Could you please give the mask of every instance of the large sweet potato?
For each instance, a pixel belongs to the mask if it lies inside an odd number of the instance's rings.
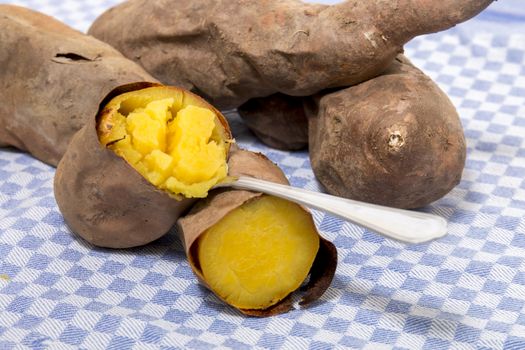
[[[109,10],[97,19],[89,30],[90,34],[114,46],[126,56],[142,65],[147,71],[166,84],[180,86],[198,93],[220,108],[235,108],[251,98],[267,96],[278,92],[295,96],[307,96],[326,88],[350,86],[367,80],[382,73],[406,43],[415,36],[446,29],[472,17],[489,5],[493,0],[407,0],[375,1],[349,0],[333,6],[309,4],[296,0],[161,0],[157,1],[130,0]]]

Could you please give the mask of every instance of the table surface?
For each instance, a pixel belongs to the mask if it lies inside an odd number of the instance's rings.
[[[446,32],[417,38],[406,46],[407,55],[446,91],[459,111],[467,138],[468,154],[462,181],[448,196],[423,209],[445,217],[449,223],[449,235],[428,244],[406,245],[386,239],[364,229],[318,212],[313,214],[322,234],[337,246],[340,260],[333,283],[319,302],[306,309],[298,309],[284,315],[264,319],[246,317],[224,304],[198,284],[187,263],[180,243],[174,231],[146,247],[127,250],[107,250],[94,247],[75,237],[65,225],[54,199],[52,188],[54,169],[17,150],[0,148],[0,349],[20,348],[89,348],[139,349],[178,348],[205,349],[215,347],[240,349],[269,348],[468,349],[525,349],[525,11],[521,0],[498,1],[475,19]],[[322,191],[312,174],[307,152],[281,152],[264,147],[245,128],[234,113],[229,113],[239,144],[251,149],[264,152],[284,169],[292,185]],[[49,14],[84,32],[96,16],[119,1],[27,0],[11,1]]]

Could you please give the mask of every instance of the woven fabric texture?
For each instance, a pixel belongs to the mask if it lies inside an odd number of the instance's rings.
[[[427,244],[407,245],[383,238],[370,231],[316,211],[314,216],[321,233],[338,247],[339,263],[334,281],[320,301],[308,308],[269,318],[248,318],[224,304],[199,284],[190,269],[175,231],[144,247],[126,250],[109,250],[93,247],[72,234],[65,224],[54,199],[52,187],[54,169],[21,152],[11,149],[0,149],[0,349],[103,349],[197,349],[220,348],[245,349],[325,349],[338,348],[377,349],[525,349],[525,11],[519,1],[497,2],[477,18],[446,32],[414,39],[406,48],[407,56],[438,83],[458,108],[467,137],[468,157],[462,181],[449,195],[424,209],[448,219],[449,235]],[[282,167],[293,185],[322,192],[312,173],[307,152],[282,152],[265,147],[245,128],[235,112],[228,112],[238,142],[249,149],[263,152]],[[84,32],[97,16],[118,1],[28,0],[13,2],[54,16]]]

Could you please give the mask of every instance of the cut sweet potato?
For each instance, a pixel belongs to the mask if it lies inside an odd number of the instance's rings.
[[[247,191],[222,189],[215,191],[205,200],[197,204],[188,215],[178,220],[179,229],[191,267],[202,283],[228,304],[247,314],[257,316],[267,316],[288,311],[293,307],[291,293],[299,288],[309,276],[302,304],[306,305],[318,299],[328,287],[334,275],[337,261],[337,254],[334,245],[320,237],[310,214],[299,205],[280,199]],[[241,150],[235,150],[230,154],[229,167],[231,176],[245,175],[285,184],[287,180],[278,167],[261,155]]]
[[[174,195],[181,195],[187,198],[201,198],[206,196],[209,189],[227,176],[226,159],[229,135],[225,135],[225,129],[215,110],[205,105],[193,95],[176,88],[160,87],[151,87],[122,94],[106,105],[97,126],[98,134],[101,143],[122,157],[150,182],[158,188],[165,190]]]
[[[92,244],[103,247],[124,248],[146,244],[160,237],[170,229],[179,217],[194,201],[191,196],[205,196],[207,191],[225,176],[227,154],[231,137],[228,125],[222,114],[203,100],[187,91],[150,83],[138,83],[123,86],[113,90],[103,102],[97,118],[93,116],[75,136],[58,166],[54,183],[55,199],[70,229]],[[174,152],[172,157],[161,150],[147,147],[158,141],[159,132],[151,132],[151,128],[140,128],[136,130],[125,124],[132,116],[144,113],[155,118],[165,118],[169,108],[176,116],[177,112],[190,113],[195,109],[199,114],[204,109],[214,116],[213,130],[208,134],[216,139],[209,141],[221,150],[217,154],[217,166],[202,178],[202,169],[191,161],[184,164],[185,158],[163,160],[183,155],[187,151],[184,147]],[[175,171],[181,167],[189,171],[181,176]],[[179,184],[172,188],[169,181],[173,177]],[[167,181],[156,183],[159,176],[167,177]],[[169,122],[165,119],[166,129],[170,128]],[[158,157],[159,151],[165,154]],[[181,130],[174,127],[176,133]]]

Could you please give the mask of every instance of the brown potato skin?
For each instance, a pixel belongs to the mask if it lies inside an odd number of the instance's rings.
[[[376,76],[384,71],[406,43],[415,36],[447,29],[474,16],[488,6],[494,0],[406,0],[374,1],[350,0],[331,6],[305,3],[297,0],[188,0],[129,0],[107,11],[98,18],[89,30],[90,34],[110,44],[141,65],[155,77],[166,84],[180,86],[201,95],[220,108],[236,108],[251,98],[268,96],[278,92],[294,96],[308,96],[327,88],[351,86]]]
[[[306,148],[308,144],[308,119],[303,108],[303,98],[285,95],[279,93],[267,97],[251,99],[238,108],[238,112],[244,123],[263,143],[273,148],[292,151]]]
[[[138,81],[157,81],[135,63],[129,60],[108,45],[90,36],[81,33],[44,14],[13,5],[0,5],[0,87],[0,147],[12,146],[30,153],[38,159],[53,166],[57,165],[73,135],[97,112],[100,101],[114,88],[123,84]]]
[[[385,74],[358,85],[320,97],[315,107],[307,109],[309,118],[309,148],[312,167],[317,178],[331,194],[372,203],[401,208],[416,208],[424,206],[444,196],[460,182],[466,156],[466,147],[462,126],[457,112],[449,99],[430,78],[412,65],[404,56],[400,55]]]
[[[179,234],[184,246],[191,268],[202,284],[209,287],[200,269],[196,252],[198,238],[209,228],[216,224],[225,216],[248,201],[255,200],[263,194],[251,191],[227,189],[217,189],[211,193],[209,197],[198,202],[188,214],[178,220],[177,225]],[[248,151],[232,146],[228,164],[229,168],[229,175],[234,177],[244,175],[282,184],[290,184],[281,169],[262,154]],[[301,305],[306,306],[320,298],[329,286],[335,274],[337,263],[337,251],[335,245],[320,236],[320,247],[310,272],[310,279],[304,290]],[[274,305],[264,310],[239,309],[243,314],[259,317],[265,317],[287,312],[293,308],[293,299],[289,296]],[[312,225],[315,225],[312,217]]]
[[[69,228],[88,242],[97,246],[111,248],[128,248],[146,244],[164,235],[175,223],[179,216],[194,203],[194,199],[175,200],[165,192],[158,189],[144,178],[122,158],[118,156],[111,150],[101,145],[97,135],[96,124],[101,115],[108,112],[104,107],[111,98],[122,93],[160,85],[147,82],[128,84],[113,90],[102,103],[98,117],[95,113],[73,138],[66,152],[58,165],[54,180],[54,194],[59,208]],[[200,101],[202,106],[206,106],[218,113],[214,108],[193,94],[186,92],[188,98]],[[217,114],[223,125],[227,128],[226,120],[221,114]]]

